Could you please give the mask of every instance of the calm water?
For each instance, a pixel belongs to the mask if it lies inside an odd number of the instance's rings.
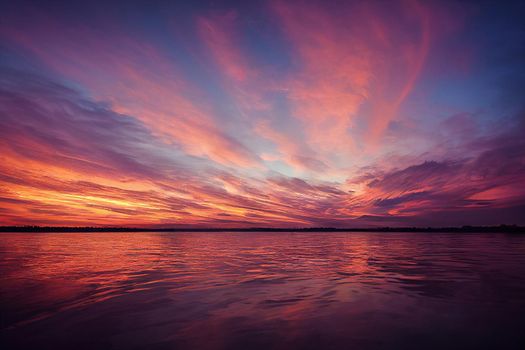
[[[9,233],[0,235],[0,341],[3,349],[121,349],[267,349],[320,348],[355,349],[463,349],[468,348],[525,349],[525,235],[485,234],[387,233],[59,233],[55,234]]]

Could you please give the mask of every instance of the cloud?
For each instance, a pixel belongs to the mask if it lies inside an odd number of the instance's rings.
[[[241,82],[252,79],[259,73],[251,68],[240,48],[238,43],[236,23],[239,15],[234,11],[229,11],[222,14],[215,14],[208,17],[200,17],[197,21],[198,31],[204,42],[225,75],[234,81]]]
[[[3,80],[0,86],[0,96],[2,103],[0,108],[2,131],[3,147],[7,153],[14,153],[37,162],[46,162],[71,166],[87,171],[100,172],[118,171],[128,173],[133,176],[153,175],[152,167],[139,161],[142,144],[146,143],[151,136],[150,132],[132,118],[117,113],[81,98],[76,92],[62,85],[50,82],[44,78],[8,69],[2,69]]]
[[[484,25],[477,16],[466,19],[465,9],[476,9],[476,5],[409,1],[331,3],[312,1],[297,3],[278,0],[233,8],[224,3],[211,7],[179,7],[161,19],[144,12],[135,13],[132,21],[108,3],[106,11],[72,8],[6,5],[0,25],[2,54],[0,60],[0,208],[2,223],[27,224],[194,226],[296,226],[432,225],[523,222],[519,213],[525,202],[524,117],[520,92],[523,70],[516,58],[522,45],[516,41],[504,49],[495,44],[496,39],[478,35]],[[441,66],[468,55],[468,67],[458,79]],[[484,56],[489,51],[506,63]],[[509,24],[509,36],[519,26]],[[481,18],[489,21],[485,6]]]
[[[488,208],[499,208],[498,212],[483,221],[498,224],[498,215],[505,211],[515,212],[515,207],[525,204],[525,193],[519,184],[525,183],[525,146],[522,136],[523,124],[512,132],[478,141],[478,147],[483,143],[483,148],[478,150],[477,155],[459,160],[437,162],[431,161],[376,175],[368,174],[364,177],[353,179],[366,182],[367,189],[359,196],[353,199],[353,204],[361,211],[371,213],[380,217],[386,217],[393,223],[398,217],[401,222],[410,222],[410,218],[417,222],[424,222],[423,217],[429,219],[430,213],[470,213],[469,218],[477,212],[488,214]],[[361,218],[370,219],[369,214],[364,214]],[[448,222],[442,218],[444,224]],[[514,220],[522,221],[516,217]]]
[[[164,50],[150,44],[146,38],[135,37],[127,35],[122,27],[110,21],[100,20],[98,28],[89,28],[77,23],[70,23],[65,19],[58,21],[49,21],[44,14],[30,12],[25,20],[31,30],[23,29],[9,17],[2,31],[6,41],[15,47],[20,47],[34,55],[52,70],[88,89],[91,95],[101,100],[109,101],[113,109],[122,114],[132,115],[139,120],[150,130],[167,143],[175,143],[184,149],[190,155],[207,158],[220,164],[247,167],[257,166],[260,160],[248,147],[222,129],[210,104],[204,103],[205,93],[185,78],[184,70],[172,60]]]
[[[307,170],[321,172],[327,170],[328,166],[316,157],[315,153],[306,145],[300,143],[289,135],[277,131],[266,122],[259,122],[254,131],[259,135],[274,142],[277,146],[278,150],[280,154],[279,159],[283,160],[293,168],[300,171]]]
[[[458,222],[460,213],[465,217],[472,217],[477,213],[484,213],[484,221],[497,223],[498,217],[512,217],[524,203],[525,194],[518,185],[525,182],[525,146],[522,136],[523,124],[519,124],[509,132],[488,138],[483,136],[469,143],[477,149],[476,155],[460,159],[424,162],[399,169],[377,170],[382,164],[366,167],[363,174],[351,178],[344,184],[326,182],[282,175],[265,178],[242,176],[223,170],[208,168],[202,172],[181,153],[178,159],[170,155],[169,148],[139,121],[91,101],[74,90],[44,77],[9,69],[2,69],[0,118],[3,162],[1,166],[0,187],[3,193],[0,203],[6,223],[81,224],[103,223],[113,225],[131,224],[213,226],[219,225],[282,226],[356,226],[382,223],[396,225],[409,223],[434,224],[439,216],[443,225]],[[364,186],[360,191],[351,189],[357,186]],[[442,216],[448,212],[450,221]],[[490,208],[496,213],[489,217]]]
[[[400,106],[411,92],[424,64],[430,44],[429,17],[425,8],[415,2],[409,2],[397,7],[355,3],[332,7],[313,2],[295,4],[276,1],[273,7],[283,26],[284,31],[297,55],[297,71],[287,83],[286,89],[295,116],[304,123],[312,146],[325,152],[336,151],[351,154],[356,148],[358,119],[366,115],[367,133],[366,146],[377,141],[396,114]],[[412,34],[415,30],[422,34],[415,39]],[[368,113],[364,109],[367,105],[371,106]]]

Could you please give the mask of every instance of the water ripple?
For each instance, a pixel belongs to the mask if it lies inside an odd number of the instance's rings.
[[[525,324],[525,236],[488,234],[356,233],[134,233],[2,234],[0,242],[0,274],[1,340],[20,348],[160,348],[327,348],[385,348],[385,344],[407,348],[439,348],[452,336],[455,343],[446,348],[519,347],[525,343],[520,325]]]

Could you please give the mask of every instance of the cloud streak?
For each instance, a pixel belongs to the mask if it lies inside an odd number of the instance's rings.
[[[522,65],[515,58],[523,47],[522,40],[499,50],[496,61],[494,41],[481,32],[488,14],[474,4],[458,5],[411,1],[380,3],[347,2],[343,3],[269,1],[237,7],[197,5],[191,8],[167,4],[164,15],[135,8],[133,3],[123,12],[119,4],[110,4],[102,13],[87,5],[66,10],[31,3],[3,5],[0,31],[0,224],[168,226],[193,227],[264,227],[422,225],[525,223],[519,211],[525,206],[524,108],[519,88],[525,80]],[[443,63],[451,57],[469,57],[461,80],[444,74]],[[516,20],[488,22],[495,31],[514,33],[524,26]]]

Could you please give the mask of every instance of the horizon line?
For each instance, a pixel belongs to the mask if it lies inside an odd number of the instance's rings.
[[[0,226],[0,232],[106,232],[229,232],[285,232],[289,231],[306,232],[448,232],[477,232],[481,233],[494,232],[520,232],[525,233],[525,227],[513,224],[499,224],[501,225],[481,226],[466,225],[460,226],[439,227],[431,226],[426,227],[420,226],[382,226],[361,228],[313,227],[297,227],[293,228],[275,227],[250,227],[222,228],[204,227],[200,228],[180,227],[164,227],[166,228],[142,227],[96,226],[51,226],[29,225],[8,225]]]

